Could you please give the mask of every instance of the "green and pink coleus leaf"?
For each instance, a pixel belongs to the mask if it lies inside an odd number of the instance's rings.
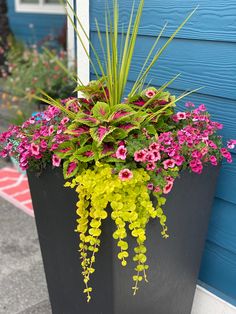
[[[67,157],[72,155],[73,154],[75,150],[75,145],[71,142],[73,141],[69,141],[65,142],[59,145],[59,147],[54,152],[54,154],[58,156],[59,158],[63,159]]]
[[[89,127],[86,125],[79,125],[78,123],[74,123],[70,125],[65,132],[65,134],[69,134],[71,135],[78,136],[78,137],[84,134],[88,134],[89,132]]]
[[[111,126],[97,126],[99,127],[91,128],[90,130],[90,134],[94,141],[98,143],[100,145],[107,136],[113,132],[116,128]]]
[[[76,175],[77,172],[79,171],[80,167],[79,161],[75,159],[71,160],[73,161],[69,160],[65,161],[63,164],[63,174],[65,179],[68,179]]]
[[[124,104],[120,104],[115,106],[114,105],[113,111],[109,118],[109,121],[113,124],[114,124],[118,123],[122,121],[126,121],[130,119],[135,113],[135,111],[128,105]]]
[[[99,119],[101,121],[107,121],[107,120],[110,115],[110,107],[107,103],[101,102],[97,102],[94,106],[92,110],[93,117]]]
[[[89,114],[82,113],[78,113],[76,116],[75,121],[81,124],[83,124],[87,126],[92,127],[99,125],[100,121],[91,115]]]
[[[91,161],[95,159],[96,153],[93,148],[92,145],[86,145],[78,149],[77,150],[73,156],[78,160],[83,162],[87,162]]]

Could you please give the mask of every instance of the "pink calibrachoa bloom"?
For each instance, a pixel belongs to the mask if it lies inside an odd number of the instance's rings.
[[[55,126],[51,125],[48,130],[48,132],[49,136],[53,134],[54,130],[54,127]]]
[[[155,142],[151,144],[150,143],[149,148],[151,150],[159,150],[160,148],[160,144],[156,142]]]
[[[125,160],[127,156],[127,150],[124,145],[120,145],[122,146],[119,146],[116,152],[116,154],[115,154],[117,159]]]
[[[168,194],[172,189],[174,184],[174,182],[168,181],[168,182],[164,188],[163,187],[163,192],[164,194]]]
[[[177,119],[180,120],[185,120],[186,118],[187,117],[185,112],[177,112],[176,115]]]
[[[152,191],[154,188],[154,187],[153,183],[148,183],[147,188]]]
[[[145,162],[146,160],[146,156],[147,152],[145,150],[141,150],[134,153],[134,160],[137,162]]]
[[[210,161],[212,165],[217,166],[218,162],[217,164],[217,158],[214,156],[210,156]]]
[[[157,186],[154,188],[154,192],[157,193],[161,192],[161,188],[158,186]]]
[[[132,171],[131,171],[128,169],[124,169],[119,172],[119,177],[121,181],[125,181],[129,180],[133,178],[133,174]]]
[[[234,139],[230,140],[227,142],[227,147],[230,149],[234,149],[236,145],[236,140],[232,140]]]
[[[163,160],[164,169],[173,168],[175,167],[175,163],[176,164],[174,159],[168,159],[164,161]]]
[[[30,147],[31,147],[31,151],[32,155],[37,156],[35,155],[39,155],[40,151],[40,149],[39,145],[38,145],[34,143],[32,143]]]
[[[52,160],[52,162],[53,166],[58,167],[59,167],[61,163],[61,159],[56,155],[53,155]]]
[[[150,98],[150,99],[154,97],[156,94],[156,92],[154,90],[150,89],[145,92],[146,97]]]
[[[207,111],[206,110],[206,106],[203,104],[202,103],[199,107],[199,110],[203,112]]]
[[[69,122],[69,118],[68,117],[64,117],[61,121],[61,124],[64,125],[68,122]]]
[[[155,170],[156,166],[155,162],[149,162],[146,167],[146,168],[148,171],[152,171]]]

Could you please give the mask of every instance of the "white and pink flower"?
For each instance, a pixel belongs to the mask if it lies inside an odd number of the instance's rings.
[[[163,161],[164,169],[173,168],[174,168],[176,164],[174,159],[168,159],[164,161],[164,163]]]
[[[156,94],[156,92],[154,90],[150,89],[148,89],[145,93],[146,97],[150,98],[150,99],[154,97]]]
[[[137,162],[145,162],[146,160],[146,156],[147,152],[145,150],[141,150],[134,153],[134,160]]]
[[[187,117],[185,112],[177,112],[176,114],[176,118],[179,120],[185,120]]]
[[[117,150],[115,154],[117,159],[125,160],[127,156],[127,150],[125,146],[124,145],[120,145]]]
[[[133,174],[132,171],[131,171],[128,169],[124,169],[119,172],[119,177],[121,181],[125,181],[129,180],[133,178]]]
[[[54,154],[52,157],[52,162],[53,166],[58,167],[59,167],[61,163],[61,159],[56,155]]]

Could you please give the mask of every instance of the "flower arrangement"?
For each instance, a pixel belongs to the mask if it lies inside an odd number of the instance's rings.
[[[151,61],[149,55],[139,76],[127,98],[122,99],[127,79],[144,1],[140,2],[132,31],[130,22],[127,32],[123,54],[119,59],[117,46],[118,22],[118,8],[115,0],[114,18],[112,30],[107,25],[107,34],[112,33],[107,38],[106,46],[108,55],[105,70],[98,57],[97,61],[103,76],[85,86],[81,82],[77,89],[81,96],[77,98],[73,97],[58,101],[43,92],[44,101],[51,104],[46,110],[32,117],[19,126],[11,126],[7,132],[0,134],[1,157],[9,155],[17,159],[22,169],[28,169],[41,173],[47,166],[61,167],[66,181],[65,187],[75,189],[79,199],[76,205],[76,212],[78,216],[76,231],[79,235],[79,247],[82,271],[85,287],[84,292],[90,302],[92,289],[90,279],[95,270],[96,255],[101,245],[100,239],[103,222],[109,215],[114,222],[116,228],[113,235],[119,249],[118,257],[123,267],[127,265],[131,253],[129,249],[128,236],[132,236],[136,242],[132,259],[136,264],[135,269],[133,291],[135,295],[140,281],[147,281],[148,262],[146,252],[146,226],[151,219],[157,219],[162,227],[161,236],[168,239],[167,218],[163,207],[177,177],[181,176],[181,171],[186,169],[200,175],[205,166],[217,166],[224,158],[229,162],[233,161],[228,149],[223,146],[221,137],[216,133],[222,128],[222,124],[213,121],[203,104],[196,107],[191,103],[186,103],[186,111],[175,111],[176,102],[188,94],[183,95],[177,98],[169,93],[166,89],[175,78],[160,88],[150,87],[144,88],[144,82],[151,67],[157,60],[160,54],[159,49]],[[229,140],[228,148],[233,149],[236,144],[236,140]],[[172,36],[186,23],[191,14]]]

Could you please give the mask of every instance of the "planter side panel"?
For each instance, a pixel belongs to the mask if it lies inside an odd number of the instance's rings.
[[[73,190],[63,188],[64,181],[60,171],[47,171],[38,179],[33,174],[28,174],[42,253],[53,314],[177,314],[190,314],[203,250],[205,241],[218,172],[219,168],[206,167],[201,176],[184,171],[181,176],[176,182],[172,191],[168,196],[165,210],[167,215],[170,238],[166,240],[161,239],[159,221],[152,221],[148,224],[146,245],[148,250],[149,278],[149,284],[140,283],[140,288],[136,296],[132,297],[132,276],[134,272],[134,266],[131,255],[127,268],[122,267],[117,259],[117,251],[116,242],[111,239],[114,225],[110,220],[106,220],[103,225],[101,248],[96,260],[96,272],[92,275],[93,297],[91,303],[86,304],[83,288],[78,250],[78,235],[73,232],[76,222],[75,206],[77,199]],[[130,253],[134,244],[133,239],[129,238]]]
[[[76,210],[77,195],[73,190],[63,187],[65,183],[60,170],[53,170],[47,169],[40,177],[36,177],[33,173],[28,173],[30,188],[35,215],[40,244],[52,310],[53,314],[110,314],[114,311],[112,309],[113,299],[112,292],[113,292],[111,279],[112,265],[111,256],[107,255],[106,260],[103,260],[103,255],[112,250],[112,239],[110,237],[104,241],[105,234],[103,235],[101,252],[98,256],[96,262],[96,272],[93,276],[93,285],[95,288],[93,292],[93,298],[88,305],[86,301],[86,295],[83,294],[84,285],[82,276],[78,249],[79,247],[79,239],[78,234],[74,232],[77,217]]]

